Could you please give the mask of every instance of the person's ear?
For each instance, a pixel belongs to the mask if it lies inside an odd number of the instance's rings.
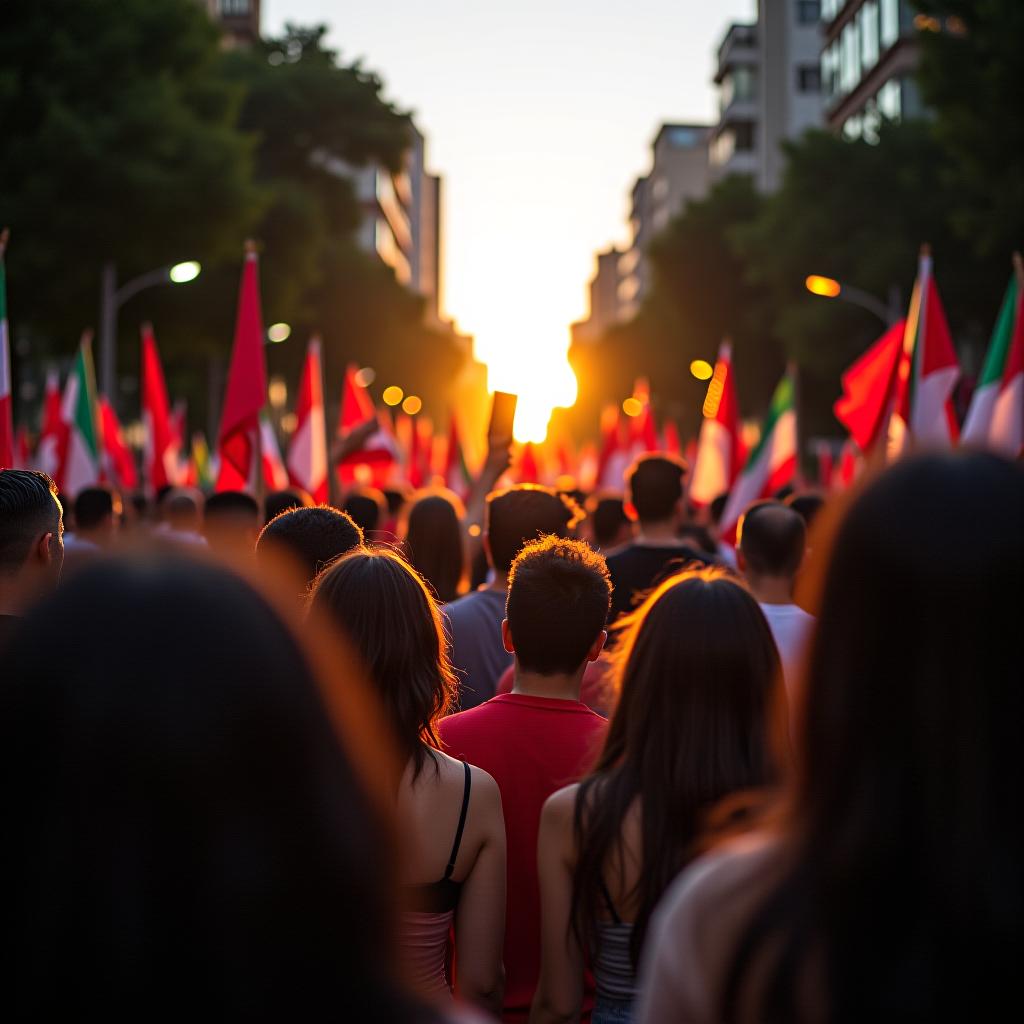
[[[593,662],[597,660],[605,646],[608,636],[607,630],[601,630],[588,652],[587,657],[587,662]]]
[[[507,618],[502,621],[501,629],[503,646],[506,652],[515,655],[515,649],[508,620]]]
[[[33,553],[33,560],[42,566],[49,566],[53,559],[53,555],[51,547],[55,535],[51,532],[47,532],[39,537],[32,549]]]

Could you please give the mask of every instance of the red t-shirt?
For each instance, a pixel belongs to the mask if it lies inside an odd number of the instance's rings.
[[[540,905],[537,860],[539,821],[543,803],[554,791],[578,780],[590,770],[605,738],[607,722],[580,702],[509,693],[501,694],[479,706],[441,720],[439,731],[445,751],[486,771],[494,777],[501,793],[507,837],[507,901],[504,958],[506,973],[503,1020],[509,1022],[526,1021],[539,976],[540,960]]]

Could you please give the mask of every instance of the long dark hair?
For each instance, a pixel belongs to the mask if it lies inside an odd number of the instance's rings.
[[[458,498],[450,492],[439,490],[416,496],[410,509],[406,526],[405,549],[409,562],[432,589],[438,600],[447,602],[457,598],[465,576],[465,551],[460,520],[465,515]]]
[[[1024,574],[1024,473],[994,456],[960,454],[911,458],[887,471],[856,498],[838,527],[824,581],[818,631],[809,656],[804,705],[797,717],[797,772],[782,835],[783,874],[738,939],[722,991],[722,1019],[760,1022],[973,1019],[989,1017],[1001,999],[1016,997],[1024,893],[1020,820],[1020,739],[1024,708],[1020,670],[1021,584]]]
[[[392,836],[380,804],[369,797],[331,722],[327,694],[291,631],[254,589],[224,570],[184,561],[179,553],[174,559],[105,562],[86,569],[24,619],[3,662],[0,687],[0,789],[4,811],[4,1004],[11,1019],[61,1016],[71,1002],[98,1006],[115,1019],[147,1013],[179,1017],[197,1007],[220,1019],[280,1017],[338,1004],[355,1018],[398,1022],[425,1017],[396,987],[391,976],[394,937]]]
[[[775,778],[772,723],[777,701],[778,656],[767,622],[751,594],[722,570],[707,569],[684,572],[663,582],[627,620],[619,649],[621,693],[595,773],[581,784],[575,812],[577,864],[574,876],[571,919],[578,940],[587,947],[593,945],[605,873],[617,851],[622,866],[622,825],[636,798],[641,801],[642,865],[635,891],[637,908],[632,935],[632,957],[636,964],[653,909],[674,877],[693,855],[707,814],[726,796],[763,787]]]
[[[355,646],[379,692],[403,755],[414,762],[414,777],[419,775],[430,748],[441,749],[435,725],[453,704],[458,685],[447,652],[447,645],[437,604],[421,578],[398,553],[384,547],[368,550],[357,550],[344,555],[321,574],[313,588],[312,607],[326,612]]]

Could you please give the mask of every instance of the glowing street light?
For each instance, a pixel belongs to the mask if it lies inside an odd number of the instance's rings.
[[[809,275],[805,280],[805,286],[809,292],[818,296],[831,298],[838,297],[841,293],[842,287],[840,283],[834,279],[820,275]]]
[[[177,284],[190,282],[198,277],[201,271],[201,265],[198,261],[190,260],[176,264],[169,269],[168,276],[171,282]]]
[[[267,329],[267,334],[268,340],[272,343],[279,343],[283,342],[289,338],[291,334],[291,326],[286,323],[280,322],[272,325]]]
[[[689,368],[692,376],[699,381],[709,380],[712,376],[714,371],[713,366],[707,361],[703,359],[696,359],[690,362]]]
[[[861,289],[842,283],[837,280],[821,275],[812,274],[805,278],[805,287],[811,294],[830,299],[837,298],[864,309],[878,317],[888,327],[899,319],[901,302],[898,288],[890,288],[889,302],[888,306],[876,297]]]

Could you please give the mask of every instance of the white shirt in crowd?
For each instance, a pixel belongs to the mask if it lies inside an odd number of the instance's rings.
[[[814,617],[795,604],[774,604],[760,603],[760,607],[766,617],[778,650],[782,664],[787,694],[792,699],[793,688],[815,621]]]

